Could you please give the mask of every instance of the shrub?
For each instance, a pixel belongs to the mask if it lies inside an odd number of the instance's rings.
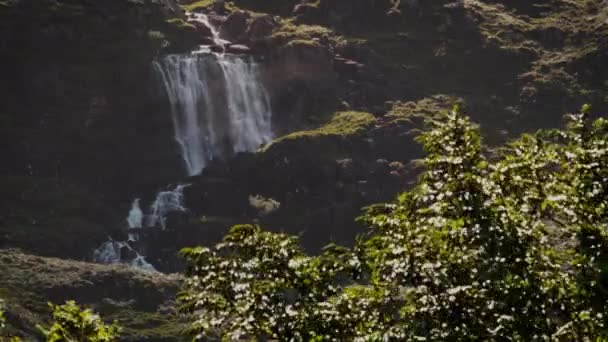
[[[428,155],[417,163],[424,167],[417,186],[399,196],[395,203],[372,205],[359,220],[370,226],[370,232],[358,238],[353,250],[330,245],[318,256],[306,256],[294,237],[266,232],[255,226],[235,226],[222,243],[212,248],[187,249],[182,252],[189,263],[188,276],[181,299],[184,311],[193,315],[192,332],[199,338],[267,338],[293,340],[431,340],[588,340],[601,341],[607,338],[608,286],[608,120],[590,121],[587,106],[578,114],[569,116],[566,129],[525,135],[513,142],[490,153],[484,153],[478,128],[456,108],[451,112],[427,119],[427,129],[417,138]]]
[[[83,309],[73,301],[69,301],[62,305],[58,305],[48,304],[52,310],[53,324],[48,328],[38,327],[43,334],[47,342],[85,342],[109,342],[116,341],[118,337],[120,329],[116,323],[109,325],[104,324],[100,317],[92,312],[90,309]]]

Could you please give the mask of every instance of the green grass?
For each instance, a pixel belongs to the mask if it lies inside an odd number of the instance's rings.
[[[273,33],[272,38],[277,40],[284,41],[298,40],[303,41],[309,41],[315,38],[327,38],[332,39],[335,35],[331,30],[325,27],[317,25],[297,25],[289,20],[284,20],[280,28]]]
[[[191,4],[183,5],[182,8],[187,11],[194,11],[200,9],[209,7],[213,5],[214,1],[215,0],[200,0],[192,3]]]
[[[360,134],[370,127],[376,120],[372,114],[363,112],[347,111],[343,112],[338,112],[334,114],[330,121],[317,129],[295,132],[280,138],[265,148],[266,151],[271,145],[281,142],[291,140],[295,140],[303,138],[314,138],[328,136],[345,137]]]
[[[191,29],[195,29],[195,27],[194,25],[187,22],[180,18],[171,18],[166,21],[169,25],[179,29],[185,29],[183,28]]]

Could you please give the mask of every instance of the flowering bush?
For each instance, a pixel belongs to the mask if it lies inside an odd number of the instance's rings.
[[[590,121],[588,107],[569,117],[566,129],[527,135],[490,153],[484,153],[478,128],[455,107],[453,111],[427,120],[428,129],[418,137],[428,156],[418,162],[424,169],[417,186],[401,194],[394,203],[370,206],[360,219],[371,228],[351,249],[330,245],[319,256],[307,256],[300,248],[295,237],[267,232],[256,226],[235,226],[222,243],[212,248],[185,249],[183,253],[190,265],[181,299],[184,311],[193,315],[192,332],[199,338],[269,338],[285,340],[406,340],[419,341],[468,340],[586,340],[603,341],[608,335],[608,120]]]

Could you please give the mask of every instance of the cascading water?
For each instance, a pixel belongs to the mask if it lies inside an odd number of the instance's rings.
[[[150,214],[146,216],[146,227],[154,227],[159,225],[163,230],[166,229],[166,217],[170,212],[186,211],[183,202],[183,191],[185,187],[189,186],[189,184],[184,185],[177,185],[173,190],[163,191],[159,192],[155,200],[150,208]]]
[[[132,267],[133,267],[148,271],[152,271],[156,272],[157,271],[155,267],[151,264],[146,261],[144,257],[138,254],[137,254],[135,258],[131,260],[132,261],[128,264]]]
[[[272,139],[271,120],[272,114],[268,95],[259,78],[258,66],[253,59],[222,53],[213,53],[211,46],[202,46],[191,54],[171,55],[165,56],[153,62],[153,67],[169,99],[175,139],[178,144],[188,175],[193,176],[199,174],[212,159],[236,153],[253,151]],[[109,240],[94,251],[94,261],[102,263],[121,263],[146,270],[156,271],[133,247],[140,242],[142,230],[157,226],[165,231],[167,215],[172,212],[187,210],[183,203],[183,189],[189,185],[177,185],[174,189],[159,192],[147,215],[142,211],[139,198],[133,201],[127,218],[128,230],[128,241]],[[228,42],[221,39],[217,29],[211,25],[207,16],[199,13],[188,13],[189,20],[210,27],[213,43],[223,51]]]
[[[133,201],[131,209],[127,218],[127,221],[129,228],[141,228],[143,223],[144,214],[140,207],[140,200],[141,199],[137,198]]]
[[[272,139],[270,100],[264,88],[259,82],[257,66],[253,60],[230,55],[210,54],[195,54],[191,55],[171,55],[154,62],[154,67],[163,82],[171,107],[175,138],[179,145],[189,176],[199,174],[211,159],[230,153],[252,151]]]
[[[141,199],[137,198],[132,202],[132,206],[126,219],[129,228],[128,235],[128,241],[139,241],[139,230],[143,227],[144,215],[143,211],[141,209],[140,204],[140,200]]]
[[[93,256],[93,261],[97,263],[110,264],[127,264],[133,267],[148,271],[156,271],[153,265],[147,262],[144,257],[132,248],[128,242],[122,241],[115,241],[110,238],[94,251]]]
[[[188,21],[197,22],[209,28],[212,34],[212,39],[214,44],[218,46],[224,46],[229,43],[229,42],[220,38],[220,34],[216,27],[210,23],[208,16],[202,13],[187,12],[188,17],[189,17]],[[192,52],[196,54],[203,53],[212,53],[210,46],[204,45],[200,45],[199,50]]]
[[[199,174],[211,159],[228,154],[238,152],[254,151],[261,145],[270,141],[272,137],[270,101],[267,92],[259,80],[258,67],[252,58],[245,58],[233,55],[214,53],[200,53],[194,54],[165,56],[152,64],[162,82],[170,102],[175,138],[179,146],[189,176]]]
[[[145,216],[140,206],[140,199],[136,198],[133,202],[127,218],[126,219],[128,226],[128,237],[127,241],[116,241],[110,238],[93,252],[93,261],[98,263],[109,264],[127,264],[133,267],[149,271],[156,271],[155,267],[146,261],[145,257],[139,254],[132,246],[140,240],[140,232],[143,228],[143,222],[148,227],[155,227],[159,226],[164,230],[166,227],[166,218],[169,213],[179,211],[187,211],[183,204],[183,190],[190,184],[179,184],[174,189],[159,192],[155,200],[150,207],[150,212]]]

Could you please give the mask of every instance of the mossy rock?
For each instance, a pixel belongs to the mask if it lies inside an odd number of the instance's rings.
[[[363,133],[364,131],[372,126],[376,119],[372,114],[363,112],[348,111],[335,113],[327,123],[318,128],[311,130],[294,132],[276,140],[264,148],[264,152],[273,148],[273,145],[289,141],[308,139],[312,139],[331,136],[345,138]]]
[[[296,24],[290,20],[283,20],[280,27],[274,31],[271,38],[275,41],[285,44],[295,41],[302,42],[308,42],[312,45],[313,40],[331,42],[338,42],[340,39],[333,31],[323,26],[315,25]]]
[[[181,29],[190,30],[194,30],[196,29],[194,25],[190,23],[189,23],[182,18],[171,18],[166,21],[169,26],[174,28]]]
[[[215,0],[200,0],[196,1],[197,0],[194,1],[186,4],[182,4],[182,9],[183,7],[186,11],[195,12],[199,10],[208,8],[212,6],[214,4]]]

